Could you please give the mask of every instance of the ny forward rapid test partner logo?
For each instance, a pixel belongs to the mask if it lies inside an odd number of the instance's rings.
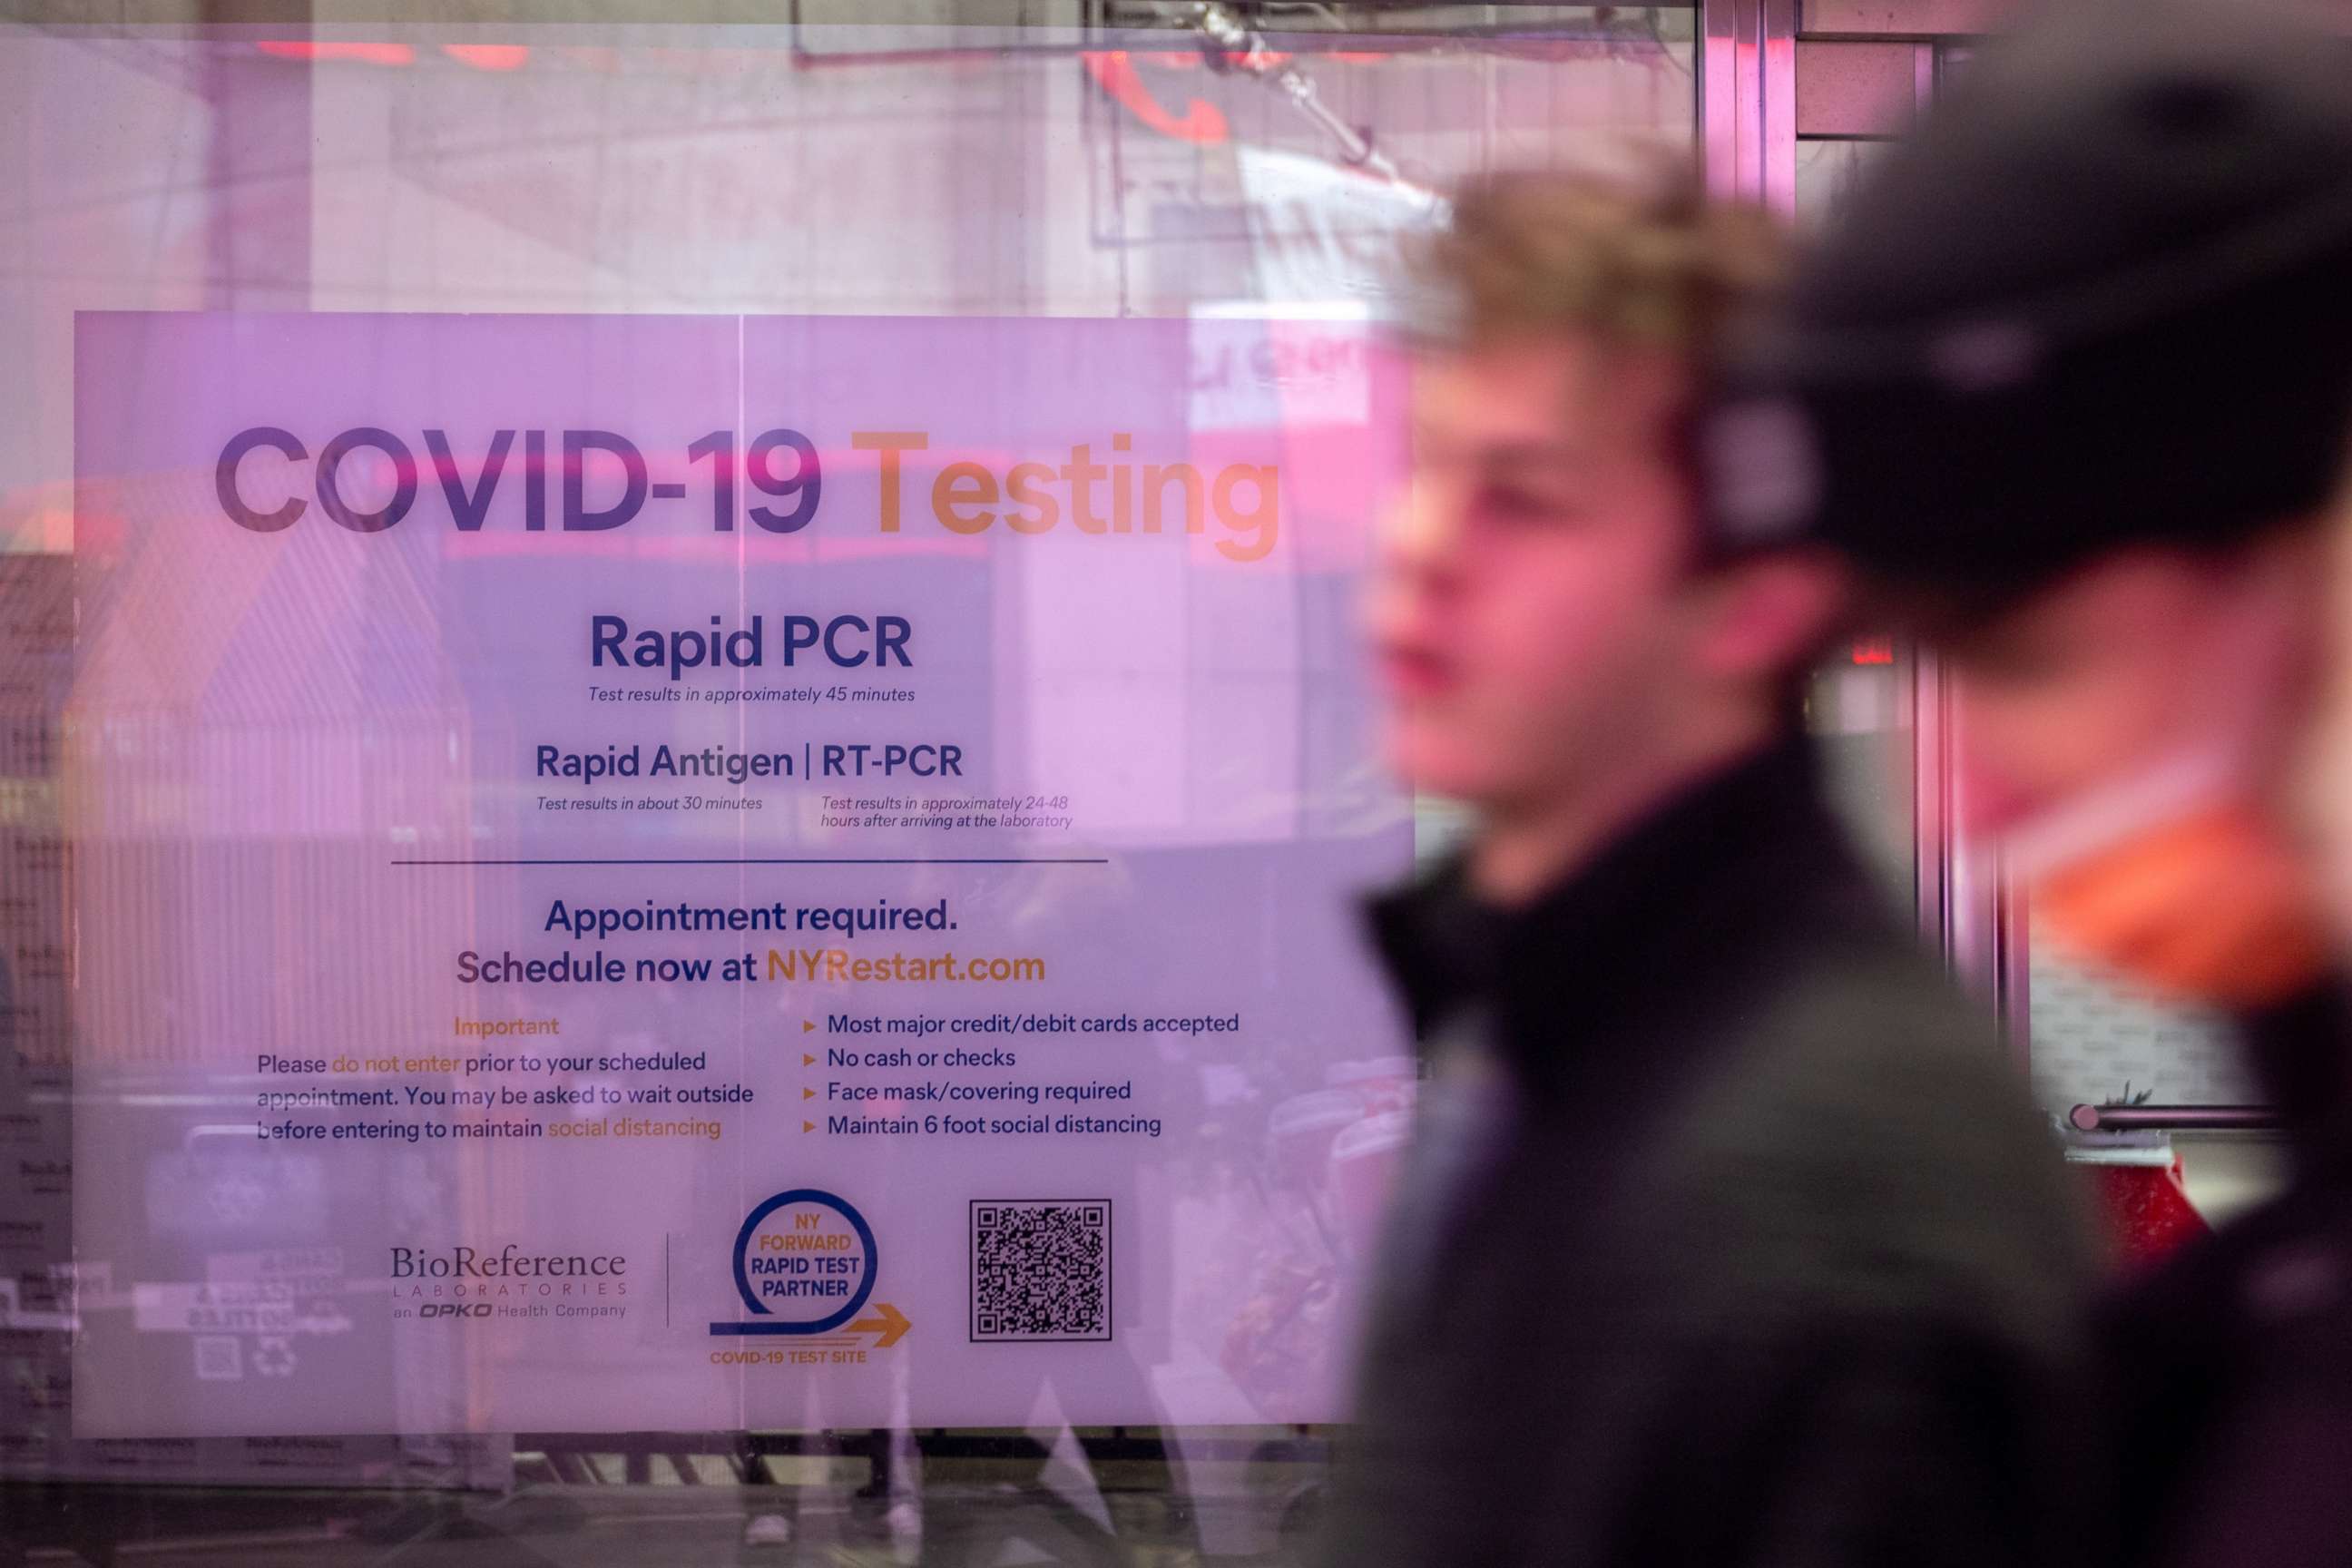
[[[733,1277],[748,1319],[710,1323],[710,1333],[720,1336],[822,1335],[843,1330],[877,1334],[877,1348],[892,1346],[911,1326],[894,1305],[878,1302],[874,1317],[859,1318],[874,1289],[879,1257],[872,1228],[856,1208],[836,1195],[803,1187],[777,1194],[752,1209],[736,1237],[732,1259]]]

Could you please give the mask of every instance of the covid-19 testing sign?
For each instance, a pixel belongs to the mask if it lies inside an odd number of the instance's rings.
[[[74,658],[62,771],[75,948],[75,1430],[84,1436],[1024,1424],[1044,1403],[1077,1424],[1293,1423],[1338,1416],[1354,1284],[1402,1128],[1412,1068],[1358,936],[1353,900],[1406,868],[1409,816],[1379,769],[1356,602],[1397,468],[1394,378],[1360,322],[1206,317],[1182,321],[95,313],[77,321]]]

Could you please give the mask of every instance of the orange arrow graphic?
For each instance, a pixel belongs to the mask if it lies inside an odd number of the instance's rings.
[[[814,1131],[816,1124],[813,1121],[804,1120],[803,1124],[803,1132]]]
[[[812,1054],[803,1053],[803,1067],[807,1066],[814,1065],[815,1058]]]
[[[849,1325],[851,1331],[877,1332],[879,1336],[876,1348],[887,1348],[896,1343],[913,1325],[893,1304],[886,1302],[876,1303],[876,1311],[880,1315],[858,1320]]]
[[[813,1021],[803,1020],[803,1028],[804,1033],[814,1032],[816,1026]]]
[[[806,1100],[814,1098],[816,1092],[813,1088],[803,1087],[803,1099]]]

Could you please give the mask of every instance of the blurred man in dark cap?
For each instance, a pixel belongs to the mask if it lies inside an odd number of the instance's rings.
[[[1416,360],[1413,489],[1391,542],[1374,607],[1396,764],[1415,786],[1477,808],[1466,852],[1378,910],[1381,944],[1420,1028],[1428,1070],[1379,1272],[1357,1428],[1343,1456],[1321,1562],[1337,1567],[2030,1564],[2073,1561],[2066,1531],[2096,1510],[2064,1460],[2081,1253],[2055,1149],[1991,1038],[1890,917],[1822,802],[1796,695],[1841,606],[1842,576],[1818,550],[1713,560],[1702,546],[1687,456],[1688,416],[1719,348],[1775,279],[1778,237],[1757,215],[1717,207],[1681,170],[1622,183],[1563,176],[1506,177],[1463,193],[1427,268],[1444,319]]]
[[[2113,1315],[2111,1398],[2132,1444],[2125,1475],[2135,1560],[2192,1565],[2352,1563],[2352,1037],[2285,796],[2312,717],[2326,626],[2325,521],[2343,479],[2352,420],[2352,47],[2257,3],[2137,0],[2058,6],[1983,55],[1911,143],[1893,154],[1795,280],[1786,328],[1745,353],[1699,430],[1712,534],[1724,548],[1827,542],[1860,564],[1890,608],[1937,640],[1960,678],[1958,807],[1975,828],[2003,831],[2039,893],[2037,929],[2167,993],[2232,1007],[2296,1142],[2292,1192],[2139,1282]]]

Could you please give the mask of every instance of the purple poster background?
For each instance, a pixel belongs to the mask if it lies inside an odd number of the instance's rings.
[[[76,1430],[82,1436],[822,1426],[1290,1423],[1339,1415],[1351,1282],[1410,1089],[1398,1031],[1358,942],[1350,900],[1405,867],[1407,816],[1377,769],[1353,603],[1397,466],[1392,378],[1359,326],[1331,321],[85,313],[77,336],[76,661],[66,741],[76,949]]]

